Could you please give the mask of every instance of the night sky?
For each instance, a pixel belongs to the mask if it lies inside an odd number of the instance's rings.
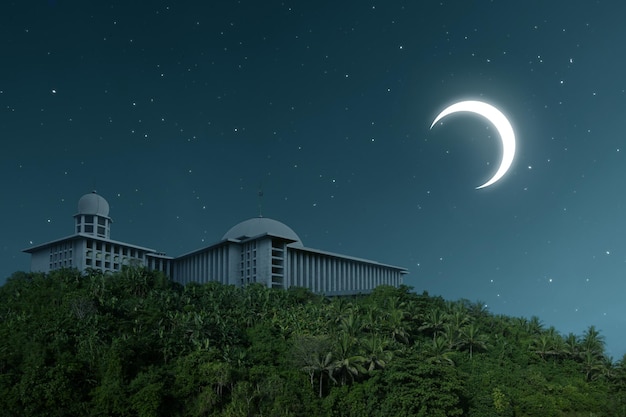
[[[539,318],[563,333],[581,333],[594,323],[606,338],[608,351],[616,360],[626,351],[626,185],[626,24],[626,3],[619,1],[260,1],[40,1],[4,2],[0,16],[0,175],[3,191],[0,225],[0,283],[17,270],[29,270],[29,257],[23,248],[72,234],[78,198],[95,189],[111,203],[112,238],[177,255],[214,243],[234,224],[259,214],[259,189],[263,189],[262,214],[291,226],[307,246],[409,268],[405,284],[448,299],[482,300],[492,313]],[[517,136],[517,154],[509,172],[493,186],[476,190],[496,172],[503,152],[498,133],[486,119],[467,113],[450,114],[430,131],[435,116],[453,102],[469,99],[485,101],[497,107],[509,118]]]

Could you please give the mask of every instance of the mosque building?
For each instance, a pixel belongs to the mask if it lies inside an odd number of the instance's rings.
[[[228,285],[242,286],[251,283],[261,283],[272,288],[305,287],[316,293],[328,295],[342,295],[368,293],[379,285],[399,286],[408,270],[401,267],[305,247],[296,233],[289,227],[281,222],[264,217],[251,218],[240,223],[228,230],[220,241],[214,244],[177,257],[168,256],[153,249],[113,240],[110,236],[112,220],[109,216],[109,203],[102,197],[94,192],[82,196],[78,203],[78,212],[74,215],[75,229],[72,235],[23,250],[31,255],[31,271],[44,273],[63,268],[75,268],[81,271],[93,269],[105,272],[118,272],[125,266],[143,266],[151,270],[162,271],[174,281],[180,283],[216,281]]]

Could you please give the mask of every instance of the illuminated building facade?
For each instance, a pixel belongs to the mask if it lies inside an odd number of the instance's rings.
[[[252,283],[260,283],[272,288],[305,287],[316,293],[331,295],[343,295],[369,292],[379,285],[400,286],[407,271],[400,267],[304,247],[298,235],[289,227],[278,221],[263,217],[254,218],[241,222],[230,229],[219,242],[178,257],[170,257],[155,250],[110,239],[111,220],[107,201],[94,192],[81,197],[75,217],[75,230],[73,235],[23,250],[31,255],[31,270],[44,273],[63,268],[75,268],[81,271],[92,269],[108,272],[117,272],[124,266],[144,266],[151,270],[161,270],[174,281],[181,283],[217,281],[224,284],[240,286]]]

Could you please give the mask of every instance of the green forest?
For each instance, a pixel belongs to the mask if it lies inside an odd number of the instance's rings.
[[[368,295],[328,298],[301,288],[275,290],[256,284],[241,288],[214,283],[178,285],[160,273],[131,267],[115,274],[63,270],[46,274],[17,272],[0,289],[0,416],[281,416],[538,416],[626,416],[626,357],[615,360],[606,356],[603,337],[593,325],[579,334],[560,334],[556,328],[545,326],[538,317],[522,318],[491,314],[481,302],[450,301],[412,291],[411,287],[379,287]]]

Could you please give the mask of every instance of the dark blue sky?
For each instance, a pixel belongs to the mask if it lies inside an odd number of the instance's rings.
[[[626,189],[626,51],[621,45],[626,37],[626,4],[615,1],[457,1],[447,2],[383,1],[97,2],[41,0],[5,3],[0,17],[0,172],[4,187],[0,225],[0,282],[15,271],[29,269],[29,257],[19,251],[26,247],[71,234],[78,198],[95,188],[111,204],[112,238],[161,250],[175,256],[216,241],[234,224],[258,214],[257,189],[264,188],[263,214],[292,226],[306,246],[372,259],[409,268],[406,285],[451,299],[483,300],[494,313],[528,317],[536,315],[560,331],[580,334],[592,323],[602,330],[614,358],[626,352],[624,295],[626,291]],[[462,99],[486,100],[508,115],[517,135],[518,152],[509,173],[491,188],[475,190],[496,171],[502,153],[497,132],[482,118],[465,114],[449,116],[436,129],[428,130],[433,119],[445,106]]]

